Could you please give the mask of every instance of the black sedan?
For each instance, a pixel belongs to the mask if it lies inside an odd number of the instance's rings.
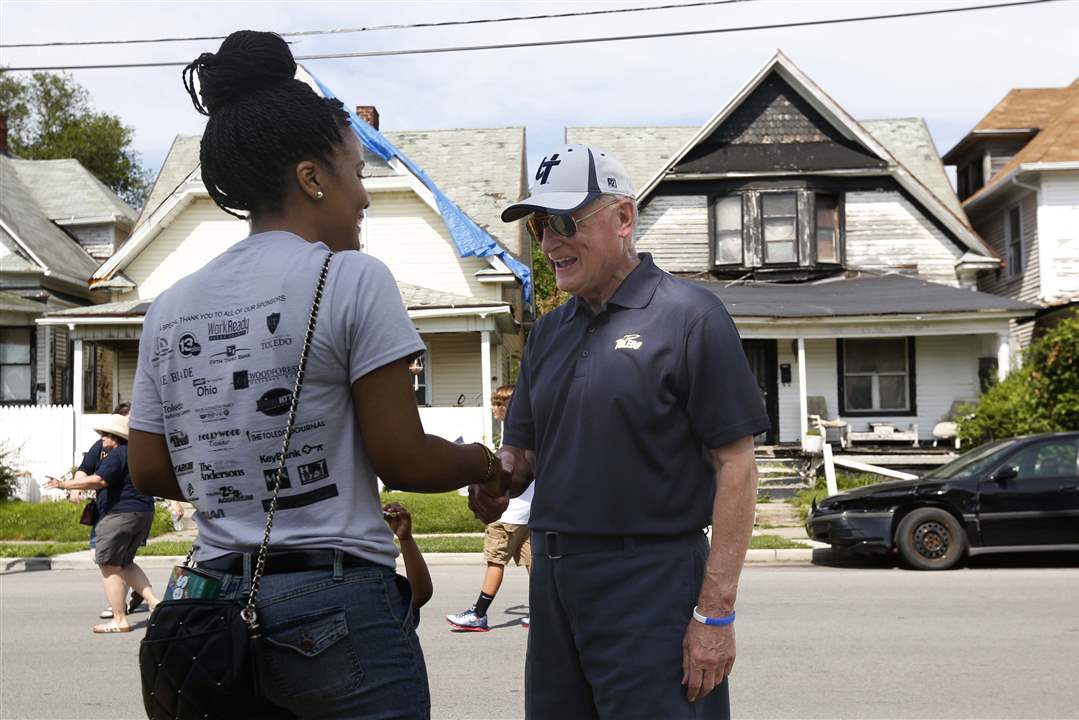
[[[805,522],[809,538],[856,552],[885,553],[897,551],[906,563],[915,569],[936,570],[952,568],[966,555],[1005,551],[1079,550],[1079,431],[1004,439],[978,447],[918,479],[871,485],[827,497],[814,507]]]

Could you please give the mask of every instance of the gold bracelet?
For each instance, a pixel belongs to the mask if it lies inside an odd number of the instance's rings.
[[[478,442],[471,444],[479,446],[484,450],[487,461],[487,468],[484,478],[481,482],[481,484],[485,484],[491,481],[494,477],[495,463],[495,455],[485,444]]]

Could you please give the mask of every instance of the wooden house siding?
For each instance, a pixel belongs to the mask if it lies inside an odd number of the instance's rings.
[[[491,300],[501,300],[501,285],[480,283],[475,276],[476,272],[491,267],[485,261],[472,257],[460,258],[438,214],[412,192],[379,192],[374,197],[366,219],[367,226],[365,251],[386,263],[398,281],[451,293]]]
[[[182,278],[203,267],[211,260],[248,235],[248,224],[223,212],[209,198],[197,198],[132,259],[123,273],[139,287],[134,291],[139,299],[152,299]],[[128,294],[119,296],[124,300],[132,296]]]
[[[464,407],[472,407],[482,405],[480,367],[480,336],[476,333],[430,335],[423,337],[429,349],[434,406],[455,406],[460,395],[465,395]]]
[[[710,253],[710,238],[708,200],[706,196],[656,196],[641,211],[636,228],[635,243],[638,251],[652,253],[658,266],[670,272],[700,272],[709,269]]]
[[[1042,296],[1048,299],[1057,296],[1079,293],[1079,172],[1066,175],[1047,175],[1042,178],[1038,218],[1041,254]]]
[[[1007,266],[995,271],[981,273],[978,290],[1030,302],[1036,302],[1041,294],[1037,197],[1033,194],[1027,194],[1018,201],[1005,204],[985,221],[974,225],[984,239],[1000,256],[1006,265],[1008,254],[1006,243],[1006,225],[1010,210],[1017,204],[1021,206],[1020,217],[1023,240],[1023,273],[1011,278]]]
[[[959,283],[954,265],[964,252],[906,198],[897,192],[849,192],[844,195],[845,211],[845,254],[847,267],[885,272],[896,271],[916,275],[926,281],[958,287]]]
[[[844,417],[856,431],[868,429],[871,422],[893,422],[901,429],[917,422],[921,439],[931,440],[933,427],[950,411],[953,402],[973,400],[978,397],[978,357],[995,355],[995,337],[986,335],[946,335],[915,337],[915,386],[916,416]],[[824,396],[831,419],[838,416],[838,385],[837,344],[834,339],[806,340],[807,381],[807,396]],[[799,403],[797,382],[779,388],[780,442],[797,442],[799,437]],[[792,341],[779,340],[777,362],[791,364],[793,372],[797,376],[797,364]]]

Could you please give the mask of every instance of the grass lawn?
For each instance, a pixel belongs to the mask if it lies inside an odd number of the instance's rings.
[[[77,503],[61,502],[30,503],[18,501],[2,501],[0,505],[0,542],[14,540],[24,541],[67,542],[83,541],[84,546],[89,538],[90,528],[78,523],[85,501]],[[171,518],[167,510],[157,506],[150,536],[154,537],[172,531]]]
[[[382,492],[382,503],[399,502],[411,513],[413,532],[419,534],[429,534],[475,532],[483,532],[485,525],[474,517],[467,503],[467,498],[459,495],[455,492],[434,494],[399,492]]]
[[[68,542],[50,543],[46,542],[36,543],[0,543],[0,558],[44,557],[79,551],[87,549],[89,543],[84,540],[77,542]]]
[[[750,549],[762,549],[766,550],[785,549],[805,549],[809,547],[808,545],[776,535],[754,535],[751,540]]]

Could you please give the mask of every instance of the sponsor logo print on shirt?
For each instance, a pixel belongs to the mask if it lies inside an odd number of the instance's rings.
[[[196,412],[202,422],[215,422],[227,419],[231,413],[231,404],[221,404],[197,409]]]
[[[200,476],[204,480],[214,480],[244,477],[246,474],[242,468],[233,463],[228,462],[218,463],[208,463],[199,461]]]
[[[209,379],[204,377],[192,378],[192,385],[198,397],[206,397],[218,394],[218,389],[215,383],[219,382],[222,378]]]
[[[275,416],[284,414],[288,412],[292,402],[293,392],[286,388],[274,388],[263,394],[256,403],[256,407],[258,411],[266,415]]]
[[[192,483],[187,483],[185,496],[187,500],[191,501],[199,499],[196,493],[196,491]]]
[[[281,452],[279,451],[272,454],[260,454],[259,456],[260,462],[266,464],[279,463],[281,459]],[[300,456],[301,454],[300,450],[290,449],[287,456],[287,459],[292,459]]]
[[[187,462],[174,466],[174,471],[177,476],[181,476],[192,473],[193,469],[194,461]],[[171,441],[171,435],[170,438]]]
[[[223,509],[217,509],[202,511],[198,511],[204,518],[211,519],[221,519],[227,516]]]
[[[241,490],[230,485],[222,485],[215,491],[208,493],[208,497],[216,497],[218,505],[223,504],[248,501],[253,499],[253,495],[243,493]]]
[[[275,381],[293,379],[298,369],[298,365],[289,365],[263,370],[240,370],[233,373],[232,386],[238,390],[247,388],[253,385],[262,384]]]
[[[281,347],[291,346],[292,342],[292,338],[286,335],[286,336],[275,337],[264,339],[260,341],[260,346],[262,350],[269,350]]]
[[[160,361],[172,356],[174,351],[169,345],[167,338],[158,337],[155,351],[151,359],[151,363],[156,367],[160,362]]]
[[[327,478],[329,474],[326,460],[320,460],[315,462],[299,466],[298,471],[301,485],[311,484]]]
[[[330,484],[307,492],[278,498],[278,510],[284,510],[300,508],[338,496],[338,490],[336,484]],[[272,502],[272,498],[262,500],[263,512],[268,512]]]
[[[186,432],[179,430],[174,430],[168,434],[168,441],[173,450],[182,450],[190,447],[190,440]]]
[[[166,402],[161,405],[165,419],[172,419],[180,417],[187,414],[189,411],[182,402]]]
[[[193,376],[193,371],[191,367],[169,371],[161,376],[161,385],[165,386]]]
[[[192,332],[187,332],[180,336],[178,344],[178,349],[181,355],[185,357],[191,357],[200,355],[202,350],[201,346],[198,342],[196,337]]]
[[[250,358],[250,348],[241,348],[234,345],[228,345],[225,350],[211,355],[210,364],[213,365],[232,362],[239,360]]]
[[[226,318],[219,321],[215,321],[207,323],[207,333],[209,341],[215,341],[233,339],[246,335],[249,329],[249,318],[245,317],[237,320]]]
[[[279,439],[285,434],[286,426],[280,426],[244,432],[249,442],[259,442],[264,440]],[[321,420],[314,421],[298,425],[294,429],[294,434],[298,434],[309,431],[319,429],[325,427],[325,422]]]
[[[272,334],[275,332],[279,324],[281,314],[278,312],[267,315],[266,320],[266,324],[268,331]]]
[[[233,439],[241,436],[241,430],[237,428],[201,433],[198,436],[198,441],[205,443],[216,449],[224,449],[231,446]]]
[[[644,342],[639,340],[641,334],[626,334],[615,342],[615,349],[620,349],[639,350]]]
[[[273,468],[271,469],[264,469],[264,477],[267,490],[272,492],[275,485],[278,468]],[[281,481],[280,488],[282,489],[291,488],[291,483],[287,468],[285,468]]]

